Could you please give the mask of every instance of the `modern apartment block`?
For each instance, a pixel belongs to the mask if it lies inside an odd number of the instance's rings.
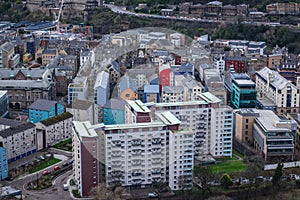
[[[36,142],[37,144],[36,137],[36,129],[34,124],[30,122],[21,122],[13,120],[8,119],[0,118],[0,142],[3,146],[2,147],[7,149],[7,155],[8,162],[11,162],[27,156],[37,151]]]
[[[297,79],[297,84],[295,85],[290,81],[281,76],[278,72],[270,70],[270,69],[266,67],[256,72],[256,89],[259,97],[266,97],[276,104],[276,111],[278,114],[289,113],[299,113],[300,87],[300,78]]]
[[[232,80],[230,99],[232,106],[237,109],[240,108],[255,108],[256,106],[256,100],[257,92],[255,88],[255,84],[250,78],[247,74],[241,74],[233,73],[231,74]]]
[[[73,156],[74,161],[73,164],[73,174],[78,187],[79,194],[82,196],[89,196],[92,188],[97,186],[99,182],[99,165],[105,163],[99,159],[99,155],[100,151],[99,147],[100,143],[99,144],[98,134],[97,134],[89,121],[83,122],[79,122],[73,121],[73,149],[74,147]]]
[[[265,161],[272,162],[276,162],[274,163],[285,161],[290,161],[294,159],[294,134],[295,136],[297,126],[296,123],[290,120],[283,120],[278,117],[273,111],[267,110],[258,110],[260,115],[255,121],[253,128],[254,148],[261,154]]]
[[[152,106],[152,109],[156,112],[164,110],[168,110],[178,118],[181,122],[181,127],[191,129],[194,131],[194,152],[196,156],[211,154],[214,156],[232,156],[232,149],[227,148],[232,146],[232,110],[228,107],[224,107],[220,105],[221,100],[216,97],[210,93],[206,92],[199,95],[199,101],[178,102],[174,103],[169,103],[145,104],[148,106]],[[219,148],[216,150],[216,146]]]
[[[233,113],[232,108],[228,106],[223,107],[211,109],[211,125],[210,146],[210,154],[215,157],[223,156],[227,157],[231,157],[232,155],[232,149],[233,127]]]
[[[36,124],[37,134],[37,138],[38,150],[55,145],[56,144],[72,137],[72,125],[73,115],[70,113],[67,112],[60,114],[41,121],[37,123]]]
[[[92,126],[89,122],[73,122],[74,133],[74,143],[76,147],[74,152],[75,160],[74,175],[79,187],[80,194],[86,196],[89,192],[91,187],[96,185],[101,182],[105,183],[108,186],[113,186],[119,184],[126,187],[135,188],[150,186],[160,182],[167,182],[170,187],[174,190],[183,189],[190,189],[192,186],[192,173],[194,156],[193,147],[193,132],[189,129],[181,129],[180,122],[170,111],[156,112],[152,122],[143,123],[108,125],[100,124]],[[83,163],[84,158],[90,160]]]

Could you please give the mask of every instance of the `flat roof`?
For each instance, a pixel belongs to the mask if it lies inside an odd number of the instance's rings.
[[[287,120],[282,121],[273,111],[269,110],[257,110],[259,113],[260,114],[258,118],[256,118],[257,122],[266,130],[264,131],[271,132],[283,132],[285,131],[290,132],[291,130],[287,128],[281,127],[276,126],[276,123],[285,122],[287,122]]]
[[[141,128],[158,127],[162,127],[166,125],[162,122],[151,122],[149,123],[142,123],[126,124],[121,124],[109,125],[105,125],[104,129],[107,130],[125,129],[134,129]]]
[[[203,101],[187,101],[185,102],[179,102],[163,103],[155,103],[155,106],[158,107],[174,106],[178,106],[193,105],[201,105],[208,104],[207,102]],[[154,104],[150,102],[150,103],[145,104],[145,105],[149,105],[150,106]]]
[[[164,124],[169,125],[173,125],[180,124],[181,122],[180,120],[169,111],[164,111],[166,112],[157,112],[155,113],[156,117],[158,117],[160,121],[162,121]]]
[[[236,79],[238,80],[234,80],[238,85],[243,86],[244,84],[244,86],[248,85],[255,86],[255,84],[252,80],[248,80],[242,79],[244,80],[240,79]]]
[[[77,121],[73,121],[73,125],[77,133],[78,133],[80,137],[98,137],[98,135],[92,127],[91,123],[88,121],[83,122]]]
[[[137,112],[148,113],[150,112],[150,110],[147,106],[146,107],[144,103],[139,100],[134,100],[136,101],[130,100],[126,100],[129,105]]]

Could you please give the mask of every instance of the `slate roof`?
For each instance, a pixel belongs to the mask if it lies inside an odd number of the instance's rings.
[[[4,118],[0,118],[0,125],[11,126],[19,125],[23,123],[22,122],[11,119]]]
[[[144,93],[159,93],[159,85],[144,85]]]
[[[1,48],[2,50],[8,52],[14,49],[14,45],[12,43],[8,42],[7,42],[5,43],[1,46]]]
[[[50,111],[53,106],[56,106],[54,105],[58,103],[55,101],[47,100],[43,99],[39,99],[37,100],[28,107],[30,109],[42,110],[46,111]]]
[[[110,99],[104,104],[103,108],[106,108],[114,110],[125,110],[125,106],[126,102],[125,100],[112,98]]]
[[[92,106],[93,102],[92,102],[85,100],[76,99],[71,102],[73,103],[67,106],[70,108],[82,110],[86,110]]]
[[[272,74],[274,77],[273,81],[270,82],[271,85],[278,89],[283,89],[289,81],[283,77],[276,71],[274,71],[268,68],[269,67],[265,67],[259,71],[255,72],[265,80],[267,81],[268,79],[269,74]]]
[[[0,132],[0,136],[4,138],[6,138],[10,136],[14,135],[18,133],[35,127],[35,124],[34,124],[30,122],[26,122],[24,123],[18,124],[17,126],[13,126],[7,129],[1,130]]]
[[[18,68],[12,69],[4,68],[0,68],[0,79],[9,78],[13,77],[20,71],[26,76],[30,76],[32,78],[42,78],[43,75],[46,71],[46,69],[22,69]]]

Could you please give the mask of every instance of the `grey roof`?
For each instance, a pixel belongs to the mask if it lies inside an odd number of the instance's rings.
[[[35,127],[36,126],[32,123],[30,122],[26,122],[24,123],[18,124],[15,126],[11,126],[10,128],[6,129],[0,131],[0,136],[4,138],[6,138],[10,136],[14,135],[18,133]]]
[[[100,71],[102,72],[98,73],[95,83],[94,88],[95,89],[99,87],[104,88],[108,88],[109,86],[109,73],[108,73],[104,71]]]
[[[27,76],[33,78],[42,78],[42,77],[46,71],[46,69],[24,69],[16,68],[12,69],[4,68],[0,68],[0,79],[5,79],[14,77],[20,70],[25,76]]]
[[[50,49],[49,47],[47,50],[46,48],[43,52],[43,54],[47,54],[56,55],[56,49],[51,49],[53,48]]]
[[[165,93],[183,93],[184,91],[184,87],[182,86],[163,86],[162,88],[162,92]]]
[[[107,104],[104,104],[103,108],[108,108],[114,110],[125,110],[125,106],[126,102],[125,100],[112,98],[110,99],[105,103]]]
[[[71,102],[73,103],[67,106],[70,108],[82,110],[86,110],[90,108],[93,104],[93,102],[85,100],[76,99]]]
[[[23,123],[21,122],[16,120],[4,118],[0,118],[0,125],[13,126],[18,125]]]
[[[261,76],[261,77],[267,81],[268,80],[268,76],[271,75],[274,77],[272,81],[270,81],[270,84],[276,88],[279,89],[283,89],[289,81],[283,77],[276,71],[274,71],[268,68],[269,67],[265,67],[259,71],[257,71],[257,74]]]
[[[33,88],[42,89],[48,89],[51,84],[51,83],[45,80],[0,80],[0,89],[9,90],[7,89],[18,88],[29,89]]]
[[[203,88],[203,85],[195,79],[192,75],[188,74],[185,74],[184,77],[186,78],[181,81],[182,83],[182,85],[186,86],[187,88],[191,88],[190,89],[195,87],[198,86],[202,88]]]
[[[2,50],[8,52],[14,49],[14,45],[12,43],[8,42],[7,42],[5,43],[1,46],[1,48]]]
[[[28,107],[30,109],[42,110],[46,111],[50,111],[52,107],[56,105],[58,103],[55,101],[47,100],[43,99],[39,99],[37,100]]]
[[[28,31],[33,31],[46,29],[54,26],[54,23],[50,22],[35,22],[37,23],[32,23],[24,29]]]
[[[119,87],[120,94],[121,93],[127,89],[130,88],[135,92],[137,91],[137,87],[136,82],[129,77],[128,76],[124,76],[120,81],[119,84],[118,88]]]
[[[159,85],[144,85],[144,93],[159,93]]]

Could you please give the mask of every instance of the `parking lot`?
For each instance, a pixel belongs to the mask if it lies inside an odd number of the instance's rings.
[[[154,188],[148,188],[130,189],[129,188],[127,189],[130,194],[131,194],[131,198],[129,199],[158,199],[166,197],[171,197],[175,195],[172,191],[168,189],[163,191],[164,192],[159,192],[158,189]],[[152,194],[157,194],[158,196],[156,197]]]

